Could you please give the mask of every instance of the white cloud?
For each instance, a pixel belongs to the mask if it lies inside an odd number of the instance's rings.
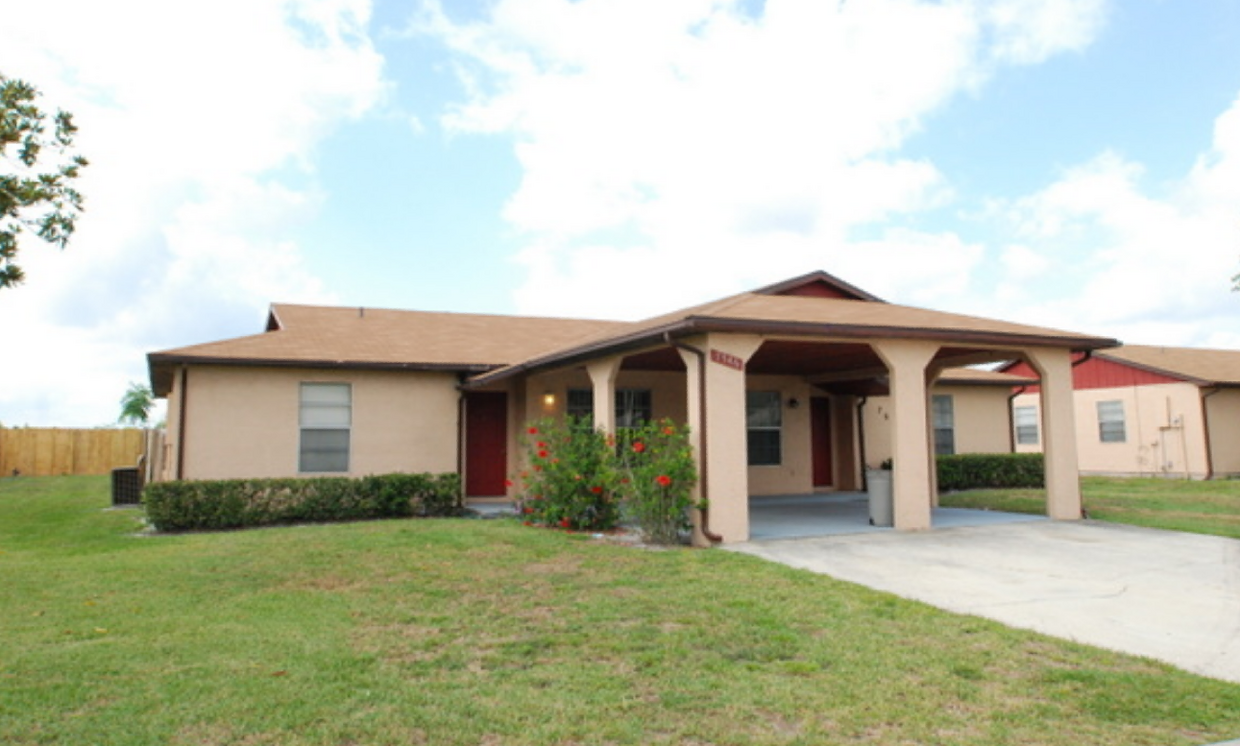
[[[1037,295],[1045,299],[1025,312],[1028,317],[1043,319],[1043,323],[1115,336],[1132,343],[1240,347],[1240,332],[1232,332],[1240,298],[1229,290],[1229,278],[1235,273],[1240,249],[1240,104],[1239,98],[1216,121],[1213,148],[1201,156],[1180,181],[1158,194],[1142,183],[1142,167],[1109,152],[1066,172],[1061,179],[1033,195],[1014,202],[1005,216],[1006,225],[1026,242],[1007,267],[1008,283],[1015,285],[1027,279],[1028,257],[1039,259]]]
[[[1103,2],[921,2],[913,0],[825,3],[814,0],[768,0],[757,15],[728,0],[675,3],[608,0],[500,0],[482,21],[453,22],[436,2],[419,17],[420,31],[438,37],[452,50],[467,98],[444,115],[449,131],[511,134],[524,174],[507,205],[504,217],[529,240],[518,261],[528,274],[516,301],[522,311],[632,316],[821,267],[842,273],[855,256],[885,254],[910,259],[905,265],[886,265],[885,286],[918,285],[914,298],[932,298],[931,288],[951,293],[963,280],[924,275],[938,261],[977,263],[979,250],[955,237],[889,232],[890,245],[847,241],[855,228],[946,203],[952,191],[932,162],[902,158],[898,149],[934,110],[959,92],[976,88],[998,64],[1029,63],[1087,44],[1099,27]],[[661,275],[676,276],[680,297],[662,297],[657,306],[632,288],[655,285]]]
[[[313,185],[314,147],[342,121],[361,116],[383,99],[382,61],[366,35],[369,0],[225,0],[205,5],[134,0],[103,3],[69,0],[48,0],[7,8],[0,34],[0,70],[31,81],[45,92],[44,105],[72,110],[80,129],[79,148],[92,161],[81,182],[88,208],[68,249],[62,255],[38,245],[26,245],[21,257],[28,283],[0,294],[0,316],[23,319],[23,333],[9,352],[30,366],[7,365],[0,373],[0,421],[36,424],[97,424],[108,421],[127,380],[144,379],[146,351],[261,330],[262,310],[270,300],[328,300],[324,286],[304,268],[298,247],[288,239],[290,228],[313,212],[321,197]]]

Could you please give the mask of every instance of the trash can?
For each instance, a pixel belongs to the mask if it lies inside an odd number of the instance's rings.
[[[893,526],[893,510],[892,471],[883,469],[871,469],[866,472],[870,521],[871,526],[888,527]]]
[[[141,501],[141,491],[142,487],[139,467],[134,467],[112,469],[112,502],[113,506],[126,505],[138,505]]]

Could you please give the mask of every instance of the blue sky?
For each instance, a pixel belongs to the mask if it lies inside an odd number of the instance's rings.
[[[26,285],[0,293],[7,340],[0,375],[0,424],[95,426],[113,421],[128,381],[144,380],[146,352],[259,332],[271,301],[478,312],[637,319],[819,268],[892,301],[1116,337],[1132,343],[1240,348],[1240,294],[1230,292],[1229,277],[1240,270],[1240,4],[1227,0],[941,0],[737,0],[515,0],[507,1],[225,0],[207,5],[144,0],[47,0],[7,10],[0,36],[0,71],[40,86],[46,104],[74,111],[91,166],[82,185],[89,208],[68,251],[25,245]]]

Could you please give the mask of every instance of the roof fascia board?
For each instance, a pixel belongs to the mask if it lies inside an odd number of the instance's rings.
[[[493,370],[498,366],[493,364],[451,363],[408,363],[336,360],[298,360],[279,358],[268,359],[262,358],[235,358],[204,356],[166,355],[154,353],[148,356],[148,364],[153,367],[161,365],[215,365],[239,367],[270,367],[332,369],[397,370],[439,372],[460,372],[475,373]]]

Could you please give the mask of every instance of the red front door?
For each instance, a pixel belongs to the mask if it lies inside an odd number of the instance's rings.
[[[507,394],[502,392],[471,392],[466,394],[465,492],[468,497],[504,496],[507,464]]]
[[[832,464],[833,459],[831,429],[830,399],[816,397],[810,399],[811,407],[811,442],[813,483],[815,487],[832,486],[834,482]]]

